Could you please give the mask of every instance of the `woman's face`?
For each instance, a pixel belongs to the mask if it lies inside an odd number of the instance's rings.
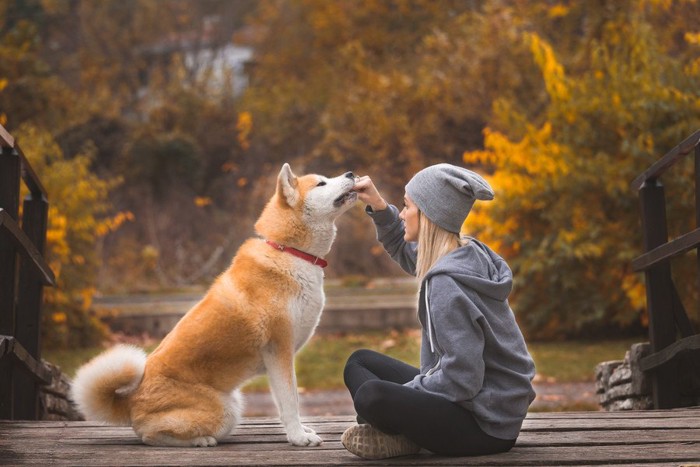
[[[414,242],[418,240],[419,226],[418,208],[406,194],[404,197],[404,205],[403,209],[399,215],[400,219],[402,219],[405,225],[405,229],[404,240],[408,242]]]

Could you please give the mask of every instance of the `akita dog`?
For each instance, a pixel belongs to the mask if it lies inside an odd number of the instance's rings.
[[[293,356],[310,338],[319,321],[324,302],[323,278],[324,256],[329,252],[336,234],[335,219],[356,202],[355,176],[350,172],[334,178],[315,175],[295,176],[287,163],[278,175],[276,191],[254,226],[259,238],[251,238],[241,245],[229,268],[217,278],[202,300],[189,310],[150,356],[135,347],[118,346],[98,356],[79,369],[71,388],[72,398],[87,419],[131,426],[145,444],[161,446],[213,446],[232,431],[242,416],[242,399],[238,388],[251,377],[266,372],[289,442],[298,446],[317,446],[323,441],[313,430],[301,424]]]

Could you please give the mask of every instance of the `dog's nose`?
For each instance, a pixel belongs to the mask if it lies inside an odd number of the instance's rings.
[[[353,179],[355,178],[355,174],[354,176],[353,172],[348,172],[343,175],[348,178]]]

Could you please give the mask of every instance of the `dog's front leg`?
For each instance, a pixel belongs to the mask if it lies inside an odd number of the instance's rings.
[[[301,424],[299,413],[299,402],[294,364],[294,352],[291,343],[272,342],[263,351],[263,359],[273,396],[277,405],[281,420],[284,426],[289,442],[297,446],[319,446],[323,441],[312,429],[305,427]]]

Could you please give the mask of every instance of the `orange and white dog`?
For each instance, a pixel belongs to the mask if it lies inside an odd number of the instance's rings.
[[[355,203],[357,195],[353,190],[355,179],[351,172],[332,179],[317,175],[295,176],[287,163],[278,175],[276,191],[254,226],[260,238],[249,238],[239,249],[229,268],[217,278],[202,300],[191,309],[150,355],[135,347],[118,346],[98,356],[79,369],[71,388],[72,398],[87,419],[131,426],[145,444],[163,446],[213,446],[232,431],[242,416],[242,399],[238,388],[251,377],[266,372],[289,442],[298,446],[317,446],[323,441],[313,430],[301,425],[293,355],[308,341],[319,321],[324,302],[322,259],[330,250],[336,234],[335,219]]]

